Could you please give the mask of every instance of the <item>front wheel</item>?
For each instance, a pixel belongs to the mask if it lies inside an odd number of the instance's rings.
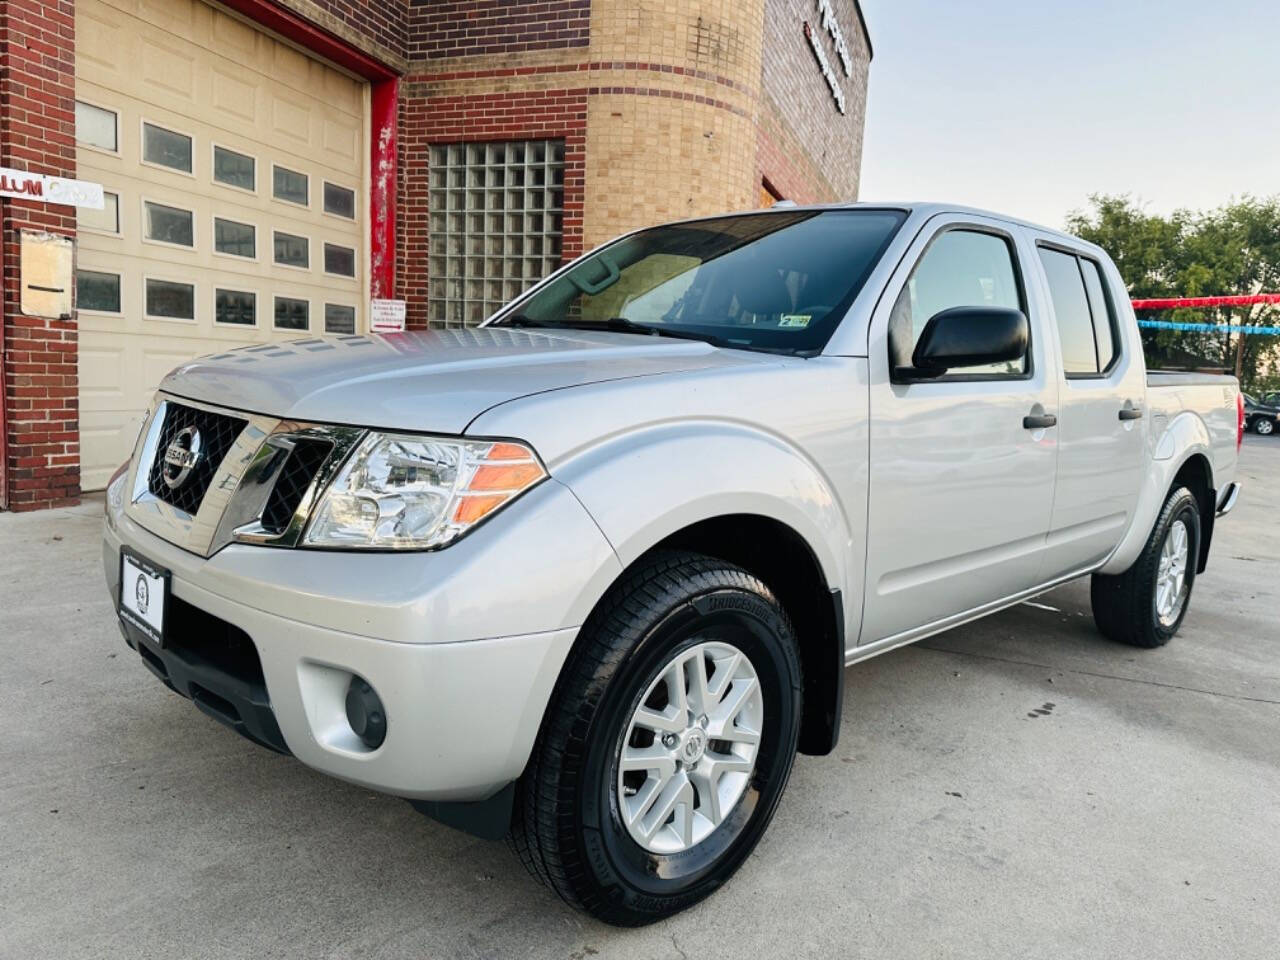
[[[1165,645],[1178,630],[1186,614],[1196,573],[1201,532],[1199,505],[1194,495],[1186,487],[1179,487],[1170,493],[1142,552],[1128,571],[1114,576],[1094,574],[1091,583],[1091,599],[1095,622],[1099,630],[1110,639],[1139,647],[1153,648]]]
[[[1260,435],[1269,435],[1273,433],[1275,426],[1274,421],[1265,417],[1260,417],[1255,419],[1253,426],[1254,431]]]
[[[585,624],[553,695],[528,769],[520,784],[510,841],[528,868],[569,903],[615,925],[639,925],[658,920],[698,902],[724,883],[746,859],[772,818],[793,764],[800,725],[802,678],[792,627],[771,591],[750,573],[722,561],[692,554],[664,553],[638,568],[615,587]]]

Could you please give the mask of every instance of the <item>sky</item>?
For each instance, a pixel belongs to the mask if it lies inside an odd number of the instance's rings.
[[[1280,194],[1280,0],[1166,0],[1162,2],[1079,0],[861,0],[873,46],[859,199],[867,201],[941,200],[988,208],[1059,228],[1070,210],[1085,208],[1091,193],[1131,194],[1154,213],[1217,207],[1235,196]]]

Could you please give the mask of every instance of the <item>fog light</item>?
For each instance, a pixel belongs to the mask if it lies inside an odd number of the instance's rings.
[[[353,731],[368,748],[376,749],[384,742],[387,729],[386,715],[382,702],[369,683],[359,676],[352,676],[345,699],[346,716]]]

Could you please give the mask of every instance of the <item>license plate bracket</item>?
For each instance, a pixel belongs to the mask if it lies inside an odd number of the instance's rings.
[[[153,563],[126,546],[120,552],[120,587],[118,611],[120,618],[157,646],[164,647],[165,621],[169,605],[170,571]]]

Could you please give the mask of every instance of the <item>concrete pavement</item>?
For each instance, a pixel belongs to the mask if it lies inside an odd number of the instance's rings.
[[[1182,633],[1163,651],[1141,651],[1108,644],[1092,628],[1086,583],[1073,584],[996,616],[849,669],[842,743],[832,757],[800,758],[772,829],[737,877],[716,896],[668,922],[633,931],[611,929],[571,911],[532,881],[502,845],[478,841],[422,818],[405,803],[326,778],[241,740],[162,687],[121,640],[102,581],[98,549],[100,504],[0,520],[0,957],[273,957],[482,958],[959,957],[1276,958],[1280,949],[1280,438],[1247,438],[1242,465],[1245,493],[1235,513],[1219,525],[1209,570],[1199,579]]]

